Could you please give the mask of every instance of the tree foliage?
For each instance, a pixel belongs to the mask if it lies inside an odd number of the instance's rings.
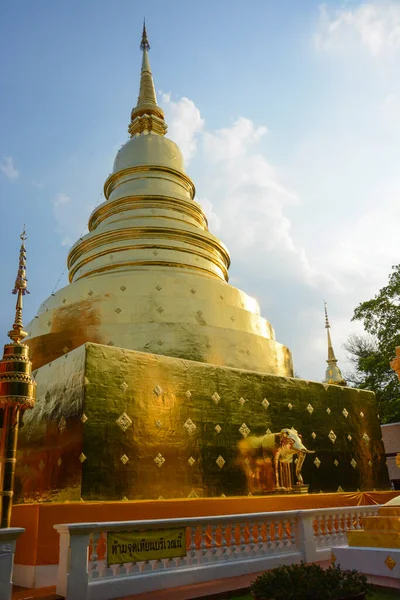
[[[354,334],[350,335],[344,347],[353,366],[352,372],[346,374],[348,382],[355,387],[372,390],[376,393],[382,423],[386,423],[400,421],[400,383],[396,374],[390,367],[390,361],[395,355],[395,348],[400,345],[400,265],[396,265],[389,277],[388,285],[382,288],[374,298],[362,303],[355,309],[353,319],[362,322],[366,334]]]

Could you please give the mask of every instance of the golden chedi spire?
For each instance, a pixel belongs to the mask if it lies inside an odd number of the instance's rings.
[[[157,101],[153,78],[148,57],[148,53],[150,46],[147,36],[146,27],[144,22],[141,42],[140,47],[143,53],[142,61],[139,96],[136,107],[132,110],[131,117],[131,121],[128,130],[132,137],[140,134],[144,132],[150,133],[151,132],[161,135],[166,135],[167,127],[164,121],[164,114],[161,108],[157,105]]]
[[[325,315],[325,327],[327,331],[328,353],[328,358],[326,362],[328,363],[323,383],[333,384],[342,386],[346,386],[347,384],[342,375],[340,369],[337,365],[337,359],[336,359],[331,339],[330,330],[330,325],[328,317],[327,309],[327,305],[325,301],[324,305]]]
[[[14,323],[7,336],[13,341],[5,345],[3,357],[0,362],[0,408],[4,408],[8,405],[12,406],[16,403],[22,410],[33,406],[35,402],[35,395],[36,385],[32,378],[31,371],[31,363],[29,359],[29,346],[20,342],[25,338],[27,334],[23,329],[22,315],[23,305],[23,296],[28,293],[27,287],[26,268],[26,253],[25,242],[27,238],[25,228],[20,236],[21,242],[18,271],[14,288],[12,293],[17,295]]]
[[[13,342],[5,345],[3,357],[0,361],[0,409],[2,421],[2,431],[0,447],[0,481],[1,497],[0,528],[9,527],[10,523],[16,461],[16,453],[20,413],[34,406],[36,397],[36,384],[32,377],[32,364],[29,358],[29,346],[22,343],[22,339],[27,335],[23,328],[22,316],[23,302],[23,296],[27,293],[26,264],[26,256],[25,241],[27,237],[24,229],[20,237],[22,242],[20,250],[18,271],[13,292],[17,297],[14,323],[8,335]]]
[[[113,345],[122,348],[230,367],[242,368],[291,377],[293,370],[290,351],[276,341],[273,327],[261,316],[257,301],[228,284],[229,253],[223,242],[210,232],[204,211],[195,199],[195,185],[185,172],[183,156],[177,144],[167,137],[163,111],[158,105],[148,57],[149,45],[146,28],[143,27],[141,46],[142,60],[138,101],[131,115],[130,138],[117,153],[112,170],[104,185],[105,201],[94,209],[89,219],[89,233],[78,240],[69,252],[68,263],[70,284],[53,295],[40,307],[38,315],[29,326],[29,341],[37,368],[87,342]]]

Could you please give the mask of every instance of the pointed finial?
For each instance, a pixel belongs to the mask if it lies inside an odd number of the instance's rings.
[[[328,316],[327,309],[327,305],[326,301],[324,301],[325,319],[325,328],[330,328],[330,326]]]
[[[22,315],[22,307],[23,309],[22,297],[29,292],[27,289],[26,266],[26,253],[25,242],[27,238],[25,227],[25,224],[23,230],[20,236],[21,242],[19,257],[19,263],[17,275],[12,293],[18,295],[16,305],[16,311],[14,323],[12,329],[8,333],[8,337],[15,343],[19,343],[28,334],[23,330]]]
[[[165,135],[167,128],[165,123],[163,110],[158,106],[157,101],[153,78],[149,61],[148,52],[150,45],[148,41],[145,20],[143,24],[142,37],[140,47],[143,53],[141,70],[139,94],[137,102],[131,113],[131,122],[128,128],[131,137],[145,133],[147,134],[152,133],[160,135]]]
[[[150,49],[150,45],[148,41],[146,29],[145,18],[143,24],[142,37],[140,47],[140,48],[143,52],[145,50],[149,51]]]
[[[346,386],[346,382],[343,377],[341,373],[340,369],[337,365],[337,360],[334,351],[331,338],[330,331],[330,325],[328,317],[327,308],[327,304],[328,303],[324,302],[325,320],[325,327],[327,330],[328,358],[326,362],[328,365],[323,382],[324,383],[332,384],[342,386]]]

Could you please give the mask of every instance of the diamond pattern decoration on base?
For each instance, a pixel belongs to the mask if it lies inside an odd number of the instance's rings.
[[[82,423],[85,423],[88,419],[88,418],[85,413],[83,413],[80,419]]]
[[[116,421],[117,425],[121,428],[121,430],[125,432],[132,424],[132,421],[128,415],[124,412],[119,417]]]
[[[351,465],[354,469],[355,469],[357,465],[357,463],[353,457],[350,463]]]
[[[315,457],[314,461],[313,461],[315,466],[318,468],[320,467],[321,463],[321,461],[317,458],[319,457]]]
[[[190,399],[192,395],[190,391],[191,390],[187,390],[185,393],[186,398]]]
[[[81,453],[79,457],[80,462],[83,463],[87,458],[85,454],[83,453]]]
[[[287,407],[289,410],[292,410],[293,406],[290,402],[289,404],[288,402]]]
[[[162,426],[162,422],[159,420],[158,419],[155,423],[158,428],[161,428]]]
[[[124,381],[120,386],[121,391],[125,393],[127,391],[128,387],[127,383]]]
[[[309,403],[306,409],[309,413],[311,415],[314,411],[314,409],[312,405],[310,404]]]
[[[158,396],[160,396],[163,392],[162,388],[158,385],[153,389],[154,393]]]
[[[347,437],[348,441],[351,441],[352,439],[352,438],[351,434],[348,434]]]
[[[120,458],[120,461],[124,464],[122,465],[126,465],[128,463],[129,459],[126,455],[127,454],[123,454]]]
[[[364,414],[362,411],[359,413],[361,418],[365,417],[364,416]]]
[[[262,406],[266,409],[268,409],[268,408],[270,404],[268,400],[266,399],[268,398],[264,398],[262,402],[261,401]]]
[[[62,462],[62,460],[60,456],[57,461],[57,465],[60,466],[61,466]]]
[[[370,439],[366,432],[362,435],[362,439],[366,445],[368,445],[370,441]]]
[[[317,436],[315,432],[312,432],[311,435],[314,440]]]
[[[159,453],[154,459],[154,461],[159,468],[164,464],[165,460],[165,458]]]
[[[226,461],[224,459],[220,454],[216,460],[216,463],[219,467],[221,470],[225,464]]]
[[[216,433],[218,434],[220,433],[222,429],[220,425],[218,424],[217,424],[214,429],[215,429]]]
[[[188,498],[198,498],[199,496],[194,489],[192,489],[188,496]]]
[[[339,464],[338,460],[336,458],[334,461],[334,465],[337,467]]]
[[[184,427],[190,436],[191,435],[192,435],[196,429],[196,425],[194,424],[190,418],[189,417],[185,423],[184,422]]]
[[[219,402],[221,398],[217,392],[215,392],[211,397],[215,404],[217,405]]]
[[[266,434],[271,434],[272,433],[270,429],[268,428],[267,427]]]
[[[246,401],[242,396],[239,400],[240,405],[243,406],[245,403]]]
[[[191,456],[188,460],[188,463],[191,468],[194,464],[195,464],[196,460]]]
[[[335,442],[337,438],[336,434],[331,430],[328,435],[328,436],[332,443],[336,443]]]
[[[250,430],[245,423],[242,423],[241,428],[240,426],[239,431],[244,438],[245,438],[249,435],[250,431]]]
[[[328,415],[331,414],[331,409],[328,407],[326,410],[326,411]]]
[[[343,408],[342,414],[346,417],[344,418],[347,418],[349,413],[348,412],[346,409],[347,408]]]
[[[393,570],[397,563],[396,562],[390,555],[388,555],[384,562],[389,569],[392,570]]]

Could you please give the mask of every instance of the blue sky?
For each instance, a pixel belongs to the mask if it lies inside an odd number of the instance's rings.
[[[399,262],[398,232],[399,226],[400,87],[398,81],[400,50],[400,3],[395,1],[358,2],[272,1],[265,0],[163,1],[94,0],[59,2],[44,0],[6,2],[0,0],[0,85],[0,180],[2,263],[0,294],[0,331],[5,334],[12,323],[14,298],[9,294],[14,282],[21,226],[26,223],[28,234],[28,273],[31,295],[26,299],[25,324],[54,288],[63,271],[69,247],[83,231],[93,206],[102,199],[102,188],[117,150],[127,139],[129,113],[137,98],[140,63],[139,46],[142,20],[146,16],[151,49],[150,59],[160,101],[166,111],[170,137],[180,144],[187,160],[187,171],[195,181],[198,198],[210,215],[210,229],[228,244],[232,257],[231,282],[260,300],[263,315],[274,325],[278,339],[293,349],[296,370],[305,378],[321,379],[325,368],[324,298],[328,301],[337,353],[345,364],[340,345],[356,326],[350,322],[354,306],[373,295],[386,280],[392,264]]]

